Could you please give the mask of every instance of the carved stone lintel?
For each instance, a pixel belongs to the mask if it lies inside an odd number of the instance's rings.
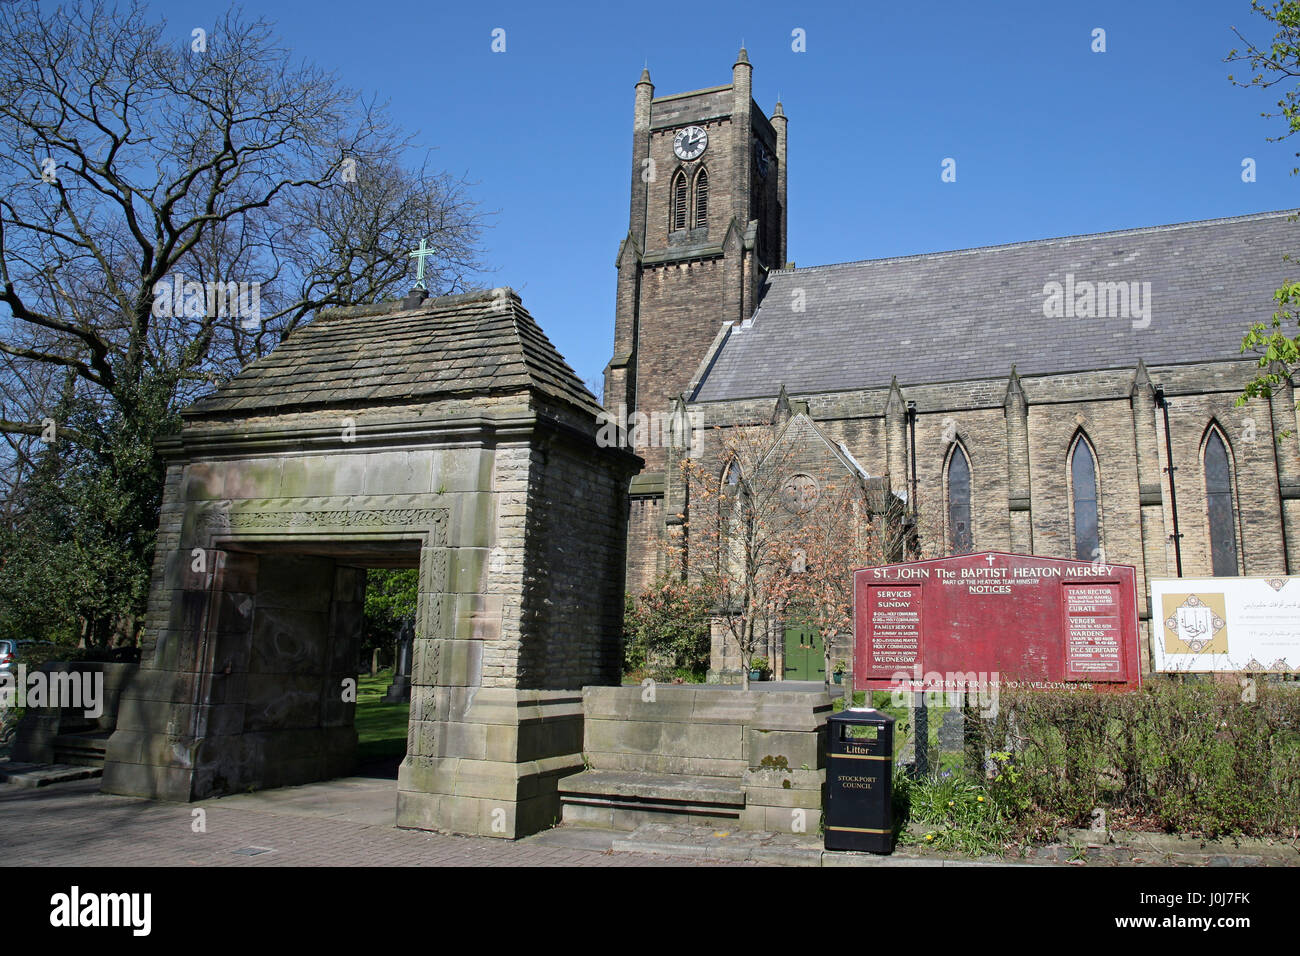
[[[447,510],[434,508],[333,510],[313,511],[265,511],[259,510],[241,511],[218,507],[199,514],[196,525],[200,532],[276,531],[328,527],[352,528],[373,527],[405,528],[440,531],[445,535]]]

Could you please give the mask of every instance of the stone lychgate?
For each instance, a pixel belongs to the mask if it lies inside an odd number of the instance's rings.
[[[182,432],[162,445],[167,471],[141,668],[122,693],[117,727],[108,745],[103,790],[175,800],[324,779],[349,772],[357,743],[346,683],[356,678],[366,567],[411,567],[420,570],[408,746],[399,777],[397,825],[515,838],[553,823],[559,814],[558,778],[582,770],[583,686],[619,683],[626,487],[640,460],[597,442],[599,406],[510,290],[325,311],[185,414]]]

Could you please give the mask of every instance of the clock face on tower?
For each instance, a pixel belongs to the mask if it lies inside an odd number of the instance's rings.
[[[708,139],[706,131],[698,126],[690,126],[679,131],[676,135],[674,141],[674,152],[681,160],[693,160],[699,157],[707,147]]]

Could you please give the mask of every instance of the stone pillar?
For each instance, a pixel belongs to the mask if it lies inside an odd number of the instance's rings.
[[[493,504],[479,522],[456,522],[446,548],[426,547],[422,552],[409,746],[399,774],[397,825],[515,839],[554,824],[559,817],[558,779],[582,770],[582,686],[618,681],[623,551],[622,489],[637,461],[619,450],[536,438],[498,445],[480,479]]]
[[[1033,554],[1033,546],[1027,400],[1013,364],[1004,403],[1007,434],[1008,464],[1008,484],[1009,540],[1012,553]]]
[[[1150,670],[1149,636],[1151,616],[1149,578],[1154,577],[1168,577],[1174,574],[1166,527],[1163,498],[1166,477],[1162,469],[1161,447],[1153,385],[1143,361],[1139,361],[1130,393],[1139,488],[1140,526],[1143,563],[1137,568],[1137,584],[1139,616],[1146,625],[1147,640],[1143,641],[1143,672]]]
[[[734,216],[742,231],[746,229],[752,214],[750,206],[752,166],[750,155],[752,147],[752,68],[745,49],[741,48],[733,68],[733,100],[731,116],[731,163],[733,183],[732,202]]]
[[[185,802],[223,791],[229,780],[221,771],[220,751],[243,731],[245,720],[244,695],[247,687],[259,564],[257,556],[212,549],[173,548],[159,553],[149,608],[150,627],[139,671],[123,690],[116,729],[108,743],[102,787],[103,791]]]
[[[650,140],[651,104],[654,92],[648,68],[643,70],[635,90],[630,221],[632,238],[643,248],[645,243],[648,201],[648,193],[651,186],[651,168],[646,161],[650,158]],[[654,170],[653,183],[659,183],[660,171]]]
[[[887,474],[890,490],[906,489],[910,492],[908,466],[908,446],[906,420],[907,411],[904,399],[895,377],[892,381],[885,411],[886,425],[886,448]]]
[[[775,268],[784,268],[787,262],[787,172],[788,118],[784,112],[782,104],[777,102],[771,119],[776,135],[777,191],[779,232],[777,257],[775,263]]]
[[[621,244],[616,262],[617,269],[614,353],[605,371],[604,403],[618,421],[623,421],[636,408],[636,344],[638,333],[637,305],[640,295],[641,265],[641,248],[631,232]]]
[[[1278,482],[1283,528],[1286,574],[1295,574],[1300,564],[1300,425],[1297,421],[1293,383],[1279,366],[1272,370],[1283,376],[1281,382],[1272,389],[1269,399],[1270,414],[1274,443],[1273,450],[1276,457]],[[1286,437],[1282,437],[1282,432],[1290,432]]]

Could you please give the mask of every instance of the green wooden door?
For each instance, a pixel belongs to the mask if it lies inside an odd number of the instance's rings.
[[[786,626],[784,646],[785,652],[783,677],[787,680],[825,681],[825,664],[824,641],[816,628],[804,625]]]

